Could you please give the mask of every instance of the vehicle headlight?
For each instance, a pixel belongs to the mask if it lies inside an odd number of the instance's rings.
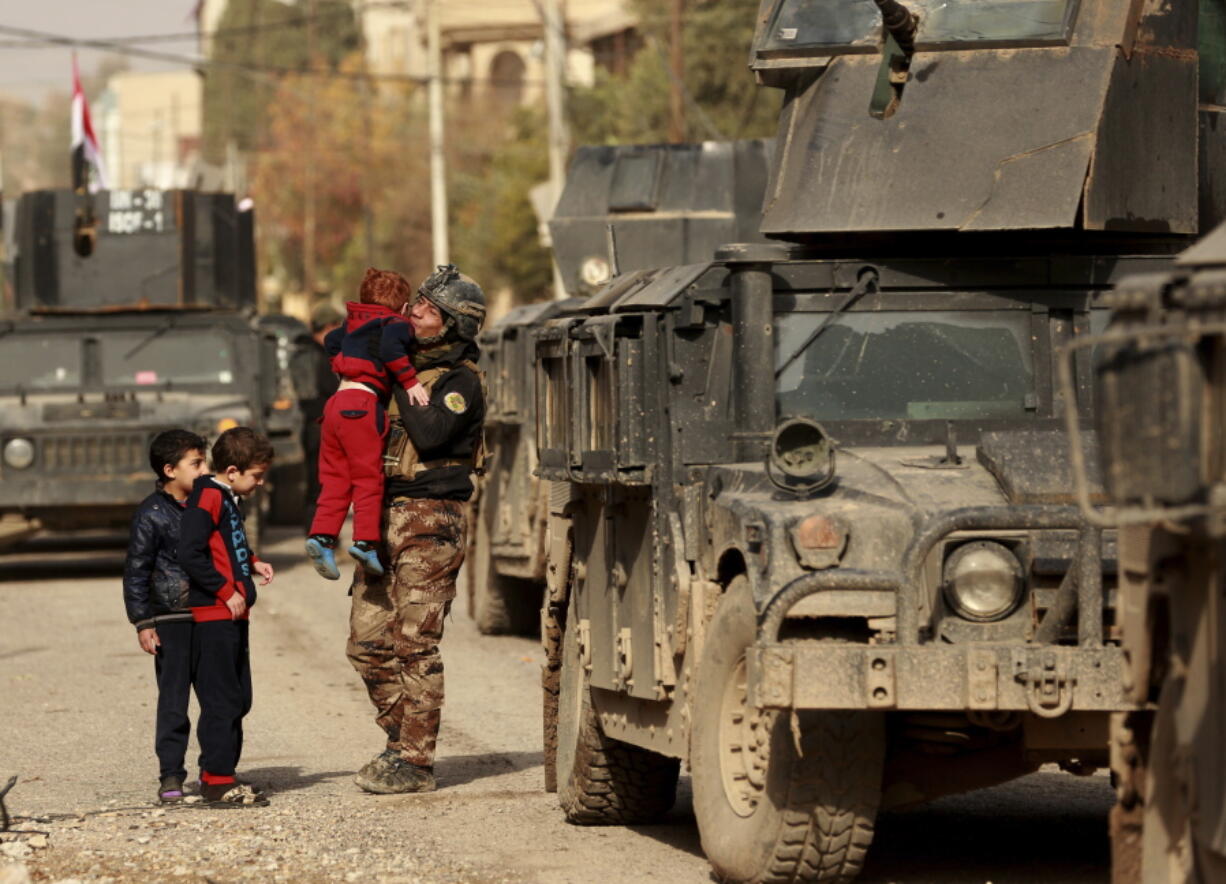
[[[25,469],[33,464],[35,456],[35,449],[31,440],[24,438],[12,438],[4,445],[3,454],[4,462],[9,466],[15,469]]]
[[[592,256],[585,259],[581,265],[580,274],[582,281],[592,288],[602,285],[610,279],[611,269],[606,259],[598,256]]]
[[[219,419],[215,426],[216,433],[223,433],[240,425],[237,419],[230,417]]]
[[[1002,544],[990,541],[976,541],[959,546],[946,561],[944,571],[944,595],[951,607],[965,619],[982,622],[988,622],[1003,619],[1015,610],[1022,596],[1023,584],[1022,569],[1015,555]]]

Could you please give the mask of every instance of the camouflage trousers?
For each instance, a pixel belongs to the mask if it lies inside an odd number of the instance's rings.
[[[456,592],[456,579],[464,557],[466,526],[462,502],[403,499],[386,508],[384,525],[389,567],[382,578],[366,577],[359,567],[354,581],[347,655],[366,686],[377,712],[376,721],[387,733],[387,747],[412,764],[431,768],[433,764],[444,696],[443,665],[438,647],[443,633],[444,621]]]

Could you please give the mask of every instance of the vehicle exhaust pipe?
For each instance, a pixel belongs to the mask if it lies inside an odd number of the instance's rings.
[[[767,455],[776,420],[774,361],[775,351],[772,294],[773,290],[771,267],[773,262],[786,259],[788,251],[786,245],[750,243],[725,245],[716,251],[715,259],[726,263],[731,275],[730,281],[734,363],[739,371],[733,392],[738,460],[762,461]]]

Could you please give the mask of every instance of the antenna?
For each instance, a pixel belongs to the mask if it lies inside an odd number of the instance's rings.
[[[620,271],[617,250],[616,234],[614,224],[610,222],[606,226],[606,234],[608,258],[610,270],[610,278],[614,278],[620,275]]]

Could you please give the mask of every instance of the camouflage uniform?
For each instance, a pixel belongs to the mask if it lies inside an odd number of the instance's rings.
[[[375,579],[358,568],[353,585],[348,657],[365,684],[377,711],[376,721],[387,734],[387,749],[357,772],[354,782],[365,791],[386,794],[434,789],[432,770],[444,696],[443,667],[438,648],[464,556],[466,530],[465,503],[473,494],[472,473],[481,469],[485,393],[474,339],[484,316],[484,297],[479,287],[449,264],[427,278],[418,292],[446,316],[443,332],[432,340],[420,337],[412,360],[418,380],[430,395],[428,405],[412,406],[403,388],[396,386],[388,411],[389,431],[384,453],[386,507],[382,523],[386,554],[384,575]]]
[[[390,566],[382,578],[370,578],[359,568],[353,585],[348,657],[364,682],[377,711],[376,722],[387,732],[387,748],[398,753],[407,763],[432,768],[444,694],[443,665],[438,646],[443,633],[444,621],[456,592],[456,579],[464,557],[466,528],[462,502],[446,500],[399,499],[386,509],[384,527]]]

